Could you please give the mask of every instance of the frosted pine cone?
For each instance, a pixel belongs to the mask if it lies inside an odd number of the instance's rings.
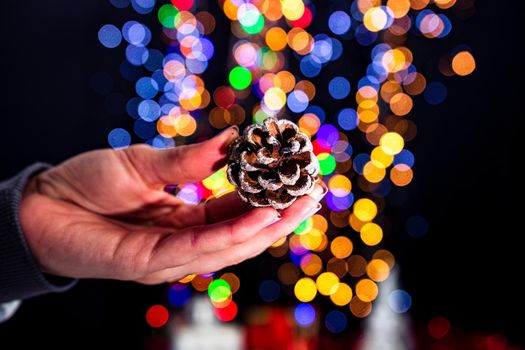
[[[237,191],[242,200],[256,207],[272,206],[276,209],[284,209],[290,206],[298,197],[309,193],[313,190],[319,171],[319,164],[313,152],[312,144],[308,136],[303,133],[299,132],[297,125],[290,121],[267,118],[263,124],[255,124],[246,128],[243,135],[230,146],[230,153],[227,173],[229,181],[237,187]]]

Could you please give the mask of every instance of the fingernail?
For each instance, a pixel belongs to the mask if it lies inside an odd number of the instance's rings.
[[[306,219],[312,216],[318,212],[322,207],[323,206],[319,203],[317,203],[317,205],[308,212],[306,216],[305,214],[305,219]]]
[[[275,223],[276,222],[280,221],[282,218],[281,214],[278,212],[277,211],[277,216],[275,217],[274,218],[270,223],[270,225]]]
[[[220,135],[237,136],[239,135],[239,127],[235,125],[230,127],[226,129],[225,129],[216,136]]]
[[[310,195],[312,198],[319,202],[323,199],[328,192],[328,187],[323,183],[325,182],[320,182],[319,185],[320,189],[318,188],[314,189],[314,190]]]

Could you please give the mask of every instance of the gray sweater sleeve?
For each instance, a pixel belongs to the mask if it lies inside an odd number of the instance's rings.
[[[45,275],[40,269],[27,244],[19,219],[19,212],[22,192],[29,177],[50,167],[48,164],[38,163],[28,167],[11,179],[0,183],[0,304],[19,299],[24,299],[50,292],[59,292],[67,290],[73,286],[76,281],[71,279],[50,277]]]

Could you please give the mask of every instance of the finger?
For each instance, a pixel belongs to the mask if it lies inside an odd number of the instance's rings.
[[[229,249],[214,253],[205,255],[190,263],[188,267],[189,271],[196,271],[191,273],[207,273],[220,270],[225,267],[237,264],[260,254],[277,241],[291,233],[307,218],[311,216],[321,209],[322,205],[310,196],[304,196],[299,199],[291,206],[282,212],[282,219],[266,228],[250,239]]]
[[[150,270],[156,271],[173,266],[175,261],[179,264],[183,264],[201,255],[222,250],[245,241],[249,239],[263,229],[280,219],[280,215],[274,208],[258,208],[251,210],[240,216],[233,219],[210,225],[204,225],[191,227],[167,236],[161,241],[157,245],[152,253],[150,265]]]
[[[281,212],[282,219],[262,230],[251,238],[244,242],[220,251],[203,255],[185,266],[180,266],[166,269],[151,274],[147,276],[139,282],[146,283],[157,283],[179,279],[191,273],[207,273],[219,270],[227,266],[234,265],[260,254],[275,242],[289,234],[299,226],[302,221],[311,216],[321,208],[319,202],[327,192],[327,187],[323,184],[318,184],[309,196],[304,196],[300,198],[291,206]]]
[[[232,192],[221,197],[212,199],[197,206],[183,203],[173,206],[170,212],[158,217],[155,223],[157,225],[174,227],[179,228],[216,223],[221,221],[225,221],[239,216],[254,208],[242,201],[236,193]]]
[[[238,128],[234,126],[227,129],[220,134],[209,140],[196,144],[176,147],[168,150],[156,150],[148,146],[142,145],[138,145],[127,148],[125,151],[129,159],[142,177],[148,184],[157,185],[179,184],[198,181],[206,178],[225,165],[227,154],[227,147],[233,140],[239,136]]]

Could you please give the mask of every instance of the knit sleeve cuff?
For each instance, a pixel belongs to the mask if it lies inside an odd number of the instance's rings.
[[[14,177],[0,184],[0,303],[11,301],[17,299],[24,299],[51,292],[61,292],[69,289],[75,284],[76,280],[45,275],[41,270],[30,250],[21,227],[19,215],[22,193],[29,177],[47,169],[51,166],[43,163],[37,163],[30,166]]]

